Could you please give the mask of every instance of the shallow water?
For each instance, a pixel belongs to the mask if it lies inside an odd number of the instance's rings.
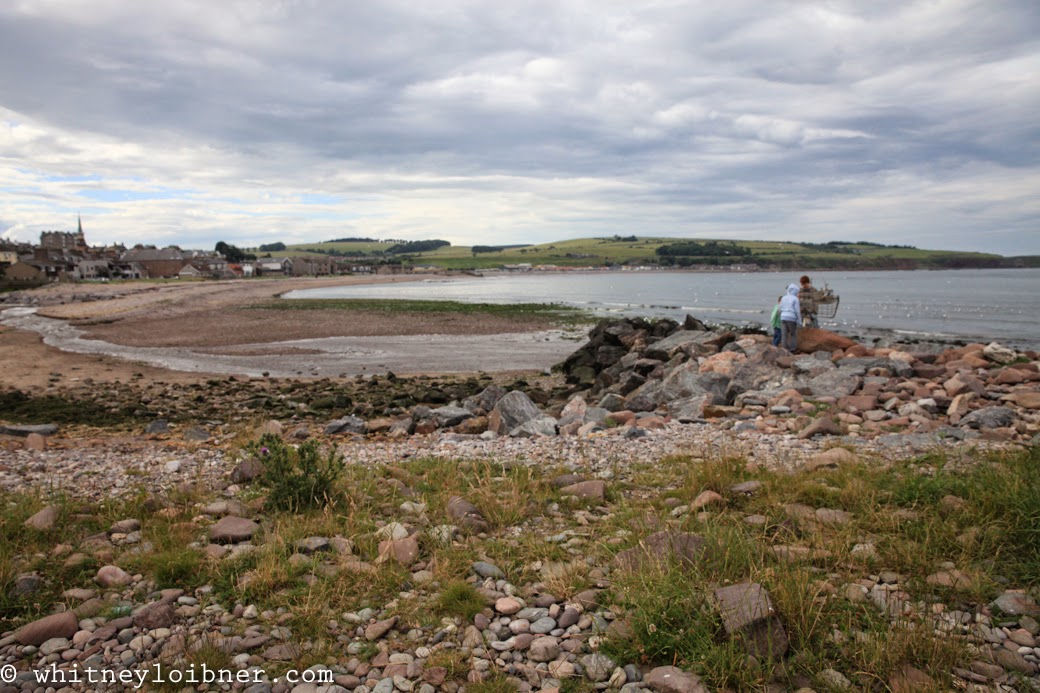
[[[681,272],[602,271],[598,272],[522,273],[388,285],[366,285],[292,291],[285,298],[423,298],[495,303],[560,303],[589,309],[600,314],[657,316],[681,320],[688,314],[707,322],[765,326],[777,297],[799,277],[797,273]],[[841,299],[835,319],[823,319],[820,326],[854,336],[894,334],[908,338],[956,341],[998,342],[1019,348],[1040,349],[1040,269],[964,270],[861,272],[812,272],[814,286],[828,285]]]

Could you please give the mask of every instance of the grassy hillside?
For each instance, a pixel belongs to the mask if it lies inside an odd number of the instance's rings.
[[[447,269],[490,269],[519,264],[584,267],[653,265],[687,267],[742,265],[782,269],[891,269],[1038,266],[1038,257],[1006,258],[994,254],[922,249],[866,243],[835,243],[819,244],[755,241],[735,241],[649,237],[615,238],[582,238],[475,253],[468,246],[445,246],[432,251],[402,255],[386,254],[393,244],[362,242],[314,243],[289,246],[283,254],[296,255],[319,253],[370,258],[375,261],[395,260],[411,266],[429,265]],[[669,246],[676,254],[660,255],[657,250]],[[695,252],[675,251],[675,246],[683,244]]]

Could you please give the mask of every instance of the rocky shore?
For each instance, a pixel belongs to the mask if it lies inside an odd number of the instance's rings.
[[[107,389],[108,427],[89,427],[66,410],[38,408],[40,395],[23,395],[22,412],[60,411],[67,421],[8,422],[0,432],[0,486],[5,504],[0,651],[0,692],[131,690],[140,672],[153,690],[180,690],[168,672],[198,677],[191,690],[407,692],[545,690],[701,691],[754,690],[1040,691],[1040,612],[1027,538],[1034,531],[1040,400],[1038,356],[990,344],[940,350],[871,349],[824,331],[805,330],[798,355],[773,348],[764,337],[660,320],[602,322],[553,377],[432,379],[385,376],[367,380],[299,382],[224,378],[193,387],[132,381]],[[272,480],[264,476],[265,441],[314,442],[329,459],[342,455],[344,470],[315,508],[284,511],[269,506]],[[89,384],[57,380],[52,390],[83,406],[99,399]],[[202,681],[206,667],[234,681]],[[88,669],[120,681],[100,685]]]

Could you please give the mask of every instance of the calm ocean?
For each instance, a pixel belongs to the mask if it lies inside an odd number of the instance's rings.
[[[483,277],[450,278],[422,282],[327,288],[289,292],[286,298],[394,298],[435,299],[498,303],[558,303],[585,308],[604,315],[638,315],[683,319],[687,313],[706,322],[766,326],[774,301],[801,273],[665,272],[616,271],[506,274]],[[906,338],[999,342],[1019,348],[1040,349],[1040,269],[1007,270],[882,271],[872,272],[810,272],[815,287],[829,286],[841,299],[835,319],[821,321],[821,327],[863,338],[891,333]]]

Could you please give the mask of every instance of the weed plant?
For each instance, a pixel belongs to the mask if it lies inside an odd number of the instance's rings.
[[[259,482],[269,489],[266,504],[273,509],[293,512],[314,507],[322,507],[335,503],[334,485],[344,470],[344,459],[334,449],[322,456],[317,440],[310,440],[295,448],[285,443],[279,436],[265,433],[258,441],[247,446],[246,452],[261,462],[263,470]]]

